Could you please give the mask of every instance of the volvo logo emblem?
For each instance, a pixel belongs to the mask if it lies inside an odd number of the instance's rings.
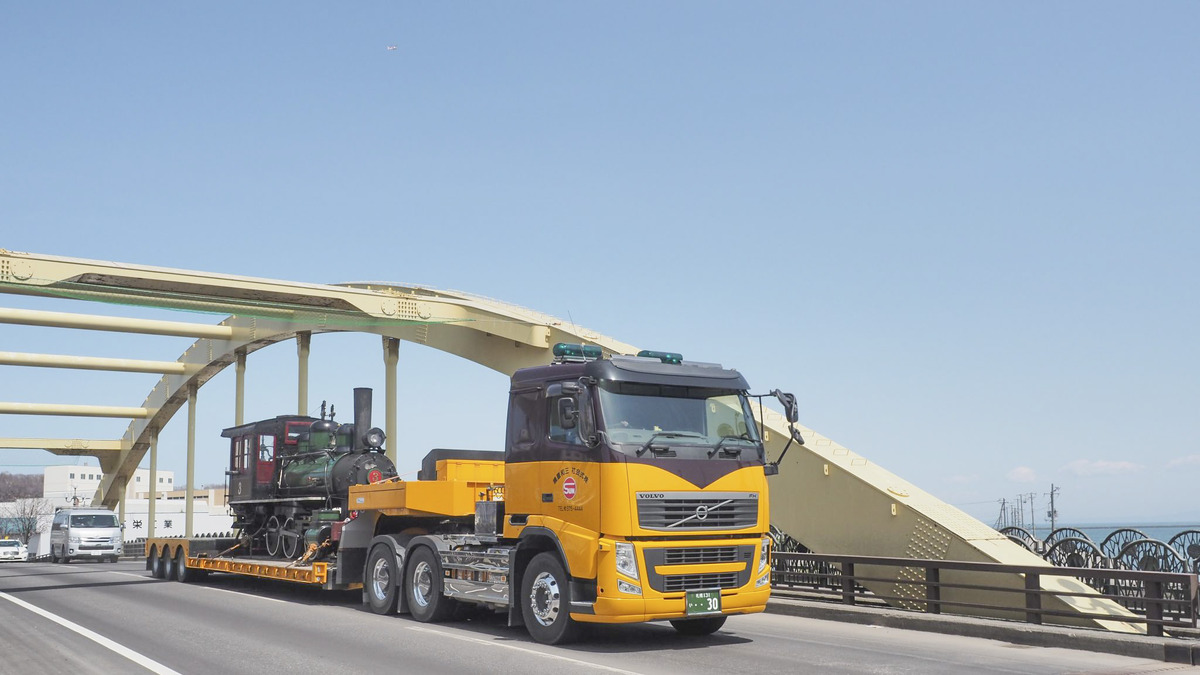
[[[696,507],[695,513],[695,517],[699,520],[704,520],[708,517],[709,508],[705,505],[702,504]]]

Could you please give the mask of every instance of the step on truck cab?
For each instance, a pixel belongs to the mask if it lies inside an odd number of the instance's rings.
[[[444,619],[462,602],[506,611],[511,625],[524,625],[536,641],[553,644],[573,639],[580,623],[621,623],[666,620],[684,634],[709,634],[719,629],[729,615],[764,611],[770,592],[770,550],[767,476],[777,472],[778,463],[768,463],[745,378],[716,364],[686,362],[679,354],[653,352],[603,358],[598,347],[559,344],[554,364],[519,370],[512,376],[504,453],[438,449],[428,454],[416,482],[393,479],[349,488],[350,519],[338,530],[338,581],[343,587],[361,582],[365,602],[378,613],[406,612],[422,622]],[[775,391],[791,423],[796,421],[795,398]]]

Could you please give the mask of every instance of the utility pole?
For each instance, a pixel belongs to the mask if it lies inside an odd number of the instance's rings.
[[[1060,491],[1052,482],[1051,490],[1048,494],[1050,505],[1047,515],[1051,523],[1051,531],[1057,529],[1056,523],[1057,517],[1057,511],[1055,507],[1055,494]]]
[[[1031,532],[1037,539],[1035,502],[1036,492],[1028,493],[1031,518],[1030,524]]]

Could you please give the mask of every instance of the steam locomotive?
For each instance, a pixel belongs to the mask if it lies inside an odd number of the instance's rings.
[[[371,425],[371,388],[354,389],[354,423],[336,424],[332,405],[327,418],[325,402],[321,407],[321,417],[286,415],[224,429],[221,436],[231,439],[227,494],[235,519],[234,527],[242,530],[243,547],[251,553],[293,559],[329,541],[334,524],[346,520],[348,491],[351,485],[374,483],[398,476],[394,463],[383,453],[384,433]]]

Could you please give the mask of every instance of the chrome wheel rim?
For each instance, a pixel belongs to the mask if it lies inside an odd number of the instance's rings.
[[[415,566],[413,573],[413,601],[423,607],[429,606],[431,599],[431,595],[433,588],[433,574],[431,566],[426,561],[420,561]]]
[[[381,600],[385,598],[391,586],[391,574],[389,562],[386,557],[380,557],[375,563],[372,569],[372,590],[375,597]]]
[[[552,626],[559,616],[561,594],[558,582],[553,575],[547,572],[543,572],[536,577],[532,585],[529,600],[531,609],[535,619],[542,626]]]

